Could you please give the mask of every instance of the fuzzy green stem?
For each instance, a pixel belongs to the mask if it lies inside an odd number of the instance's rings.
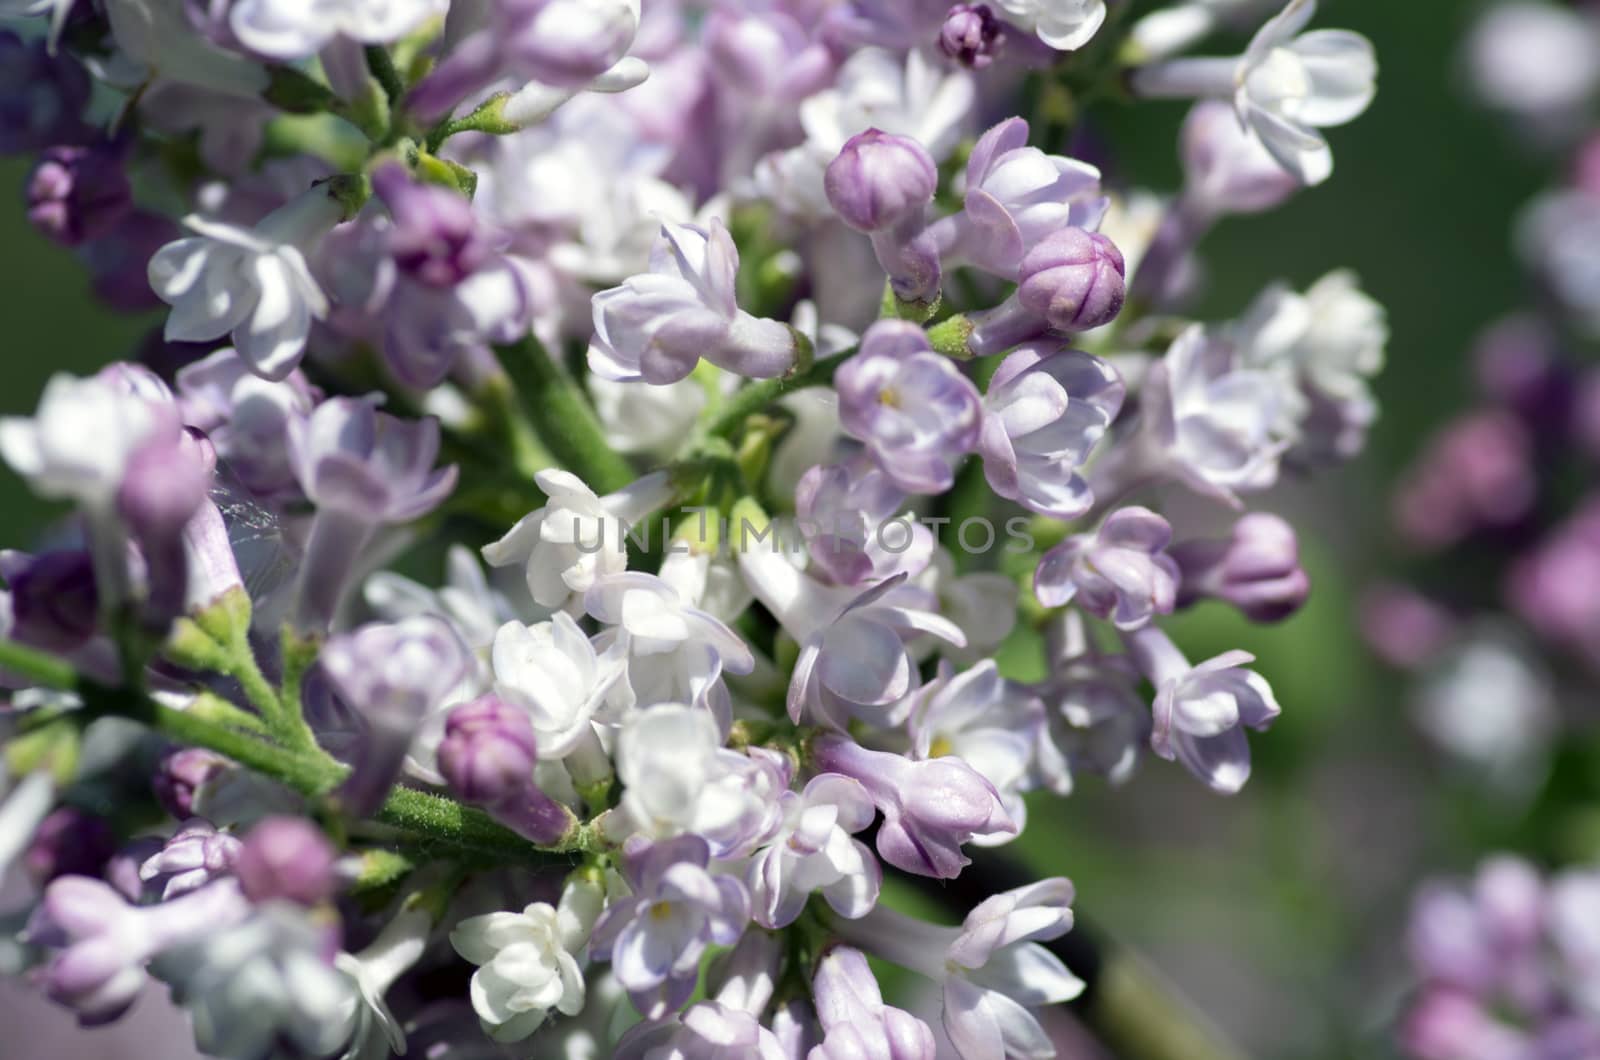
[[[207,718],[204,711],[179,710],[154,700],[138,690],[103,686],[81,676],[67,663],[13,642],[0,641],[0,665],[44,686],[79,693],[87,718],[114,715],[136,720],[180,744],[209,749],[308,798],[318,799],[337,787],[349,770],[319,749],[303,750],[287,748]],[[595,850],[602,840],[591,827],[580,827],[568,840],[551,847],[538,847],[499,825],[481,811],[426,792],[400,787],[391,791],[375,818],[424,844],[444,847],[503,862],[537,860],[547,855]]]
[[[495,347],[500,362],[512,382],[524,409],[546,447],[561,464],[584,480],[596,493],[605,494],[620,490],[633,482],[636,474],[627,461],[609,447],[604,433],[577,381],[544,348],[531,334],[518,342]]]

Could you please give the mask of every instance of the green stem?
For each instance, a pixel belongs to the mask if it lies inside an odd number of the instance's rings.
[[[397,105],[405,94],[406,87],[387,49],[377,44],[365,48],[364,53],[368,69],[383,89],[391,105]]]
[[[518,342],[495,347],[497,356],[516,389],[518,398],[544,444],[561,464],[584,480],[598,494],[612,493],[632,483],[636,476],[630,464],[609,446],[604,433],[577,381],[544,348],[531,334]]]
[[[736,434],[749,416],[759,413],[786,395],[805,388],[830,384],[838,367],[857,351],[852,348],[815,361],[807,368],[787,376],[750,383],[728,397],[717,410],[715,416],[704,425],[697,439],[716,438],[727,439]]]
[[[181,744],[209,749],[310,799],[320,798],[337,787],[349,769],[319,749],[303,750],[287,748],[206,718],[202,712],[174,709],[134,689],[104,687],[83,677],[63,661],[10,641],[0,641],[0,665],[46,687],[77,692],[83,700],[86,717],[113,715],[133,718]],[[483,812],[440,796],[399,786],[390,792],[376,818],[423,843],[459,850],[500,861],[538,861],[546,855],[592,850],[601,841],[591,828],[580,828],[570,840],[552,847],[538,847],[500,825]]]

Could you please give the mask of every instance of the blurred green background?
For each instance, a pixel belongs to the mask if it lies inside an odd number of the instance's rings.
[[[1175,767],[1149,761],[1127,790],[1109,793],[1092,784],[1063,804],[1039,804],[1023,845],[1039,870],[1073,876],[1085,914],[1154,957],[1182,989],[1258,1056],[1300,1058],[1386,1056],[1383,1026],[1404,979],[1397,938],[1410,886],[1429,867],[1463,868],[1471,858],[1442,809],[1471,783],[1444,773],[1407,722],[1402,685],[1369,660],[1356,636],[1352,608],[1362,582],[1391,560],[1386,538],[1387,490],[1399,466],[1468,393],[1467,352],[1476,331],[1525,297],[1525,280],[1509,249],[1509,225],[1518,207],[1548,178],[1548,168],[1516,147],[1502,121],[1470,102],[1461,78],[1456,48],[1478,5],[1454,0],[1337,0],[1325,4],[1316,24],[1357,29],[1377,43],[1381,67],[1378,99],[1367,115],[1330,135],[1337,163],[1333,180],[1267,215],[1228,222],[1201,247],[1209,272],[1201,316],[1220,320],[1237,314],[1264,285],[1281,277],[1302,288],[1332,268],[1351,266],[1390,313],[1389,363],[1377,386],[1384,412],[1365,459],[1306,488],[1289,487],[1266,504],[1294,515],[1316,586],[1310,607],[1281,628],[1250,628],[1216,608],[1200,608],[1180,624],[1183,643],[1198,658],[1235,646],[1256,652],[1286,711],[1272,733],[1254,737],[1257,777],[1231,801],[1211,796]],[[43,382],[55,371],[86,371],[127,353],[157,320],[113,316],[88,298],[86,277],[69,254],[33,234],[15,208],[0,212],[0,317],[7,327],[0,412],[31,411]],[[1174,188],[1180,178],[1174,147],[1182,104],[1109,110],[1104,128],[1122,172],[1154,188]],[[0,478],[9,543],[26,541],[48,513],[9,474]],[[0,162],[0,187],[20,198],[26,162]]]

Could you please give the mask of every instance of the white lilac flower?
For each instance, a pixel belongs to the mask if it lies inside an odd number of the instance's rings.
[[[811,986],[818,1018],[825,1036],[823,1041],[807,1054],[807,1060],[933,1060],[935,1053],[934,1036],[926,1024],[908,1012],[885,1004],[877,981],[861,951],[845,946],[834,946],[819,960]]]
[[[1236,504],[1236,492],[1263,490],[1276,482],[1280,458],[1289,443],[1281,438],[1281,404],[1285,399],[1283,382],[1267,371],[1245,364],[1238,343],[1225,334],[1193,324],[1175,340],[1164,358],[1149,367],[1142,397],[1141,450],[1132,459],[1146,461],[1202,493]]]
[[[876,810],[866,790],[852,778],[823,772],[808,782],[803,792],[783,791],[779,796],[781,823],[762,849],[751,859],[746,878],[752,901],[752,917],[765,928],[778,929],[795,921],[812,893],[819,893],[834,911],[845,918],[859,918],[876,904],[882,872],[867,846],[853,836],[871,824]]]
[[[304,193],[250,228],[191,214],[184,224],[196,234],[167,244],[150,259],[148,271],[151,288],[172,307],[165,329],[167,339],[177,341],[206,341],[230,335],[235,349],[258,375],[274,380],[286,378],[302,358],[312,322],[328,314],[328,300],[309,270],[305,257],[342,217],[346,208],[327,189],[318,187]]]
[[[516,1042],[531,1036],[554,1013],[572,1017],[584,1008],[586,983],[578,959],[587,943],[598,909],[579,895],[577,887],[567,887],[558,908],[542,902],[530,904],[519,913],[496,912],[463,920],[450,934],[451,944],[462,958],[479,967],[471,979],[471,1001],[486,1033],[497,1042]]]
[[[121,72],[135,84],[148,80],[172,81],[201,88],[238,100],[254,100],[269,86],[267,71],[259,64],[237,54],[213,46],[198,34],[186,15],[184,4],[164,0],[108,0],[104,8],[115,42],[124,57],[143,70]]]
[[[492,567],[525,566],[528,588],[536,603],[547,608],[577,610],[583,594],[603,577],[626,570],[628,537],[645,517],[666,504],[674,494],[672,483],[665,473],[647,475],[617,493],[599,497],[574,474],[554,469],[537,473],[536,482],[548,499],[547,504],[519,520],[501,539],[483,548],[483,557]]]
[[[1305,185],[1324,182],[1332,173],[1332,154],[1320,128],[1345,124],[1362,114],[1375,96],[1376,62],[1371,42],[1359,34],[1337,30],[1302,31],[1315,12],[1315,0],[1291,0],[1283,10],[1260,28],[1242,56],[1233,59],[1181,58],[1142,67],[1132,75],[1134,92],[1146,96],[1179,98],[1212,96],[1232,99],[1239,120],[1255,133],[1274,158]]]
[[[332,966],[327,927],[293,904],[274,902],[257,907],[249,917],[220,931],[213,925],[182,945],[167,948],[152,962],[151,971],[171,986],[175,1000],[190,1012],[198,1049],[217,1056],[265,1056],[281,1040],[314,1055],[329,1054],[348,1041],[355,1028],[354,983]]]
[[[390,1008],[385,996],[398,978],[417,964],[424,954],[434,922],[431,914],[416,908],[406,908],[393,917],[373,941],[356,954],[341,950],[334,958],[334,967],[353,981],[356,991],[347,995],[352,1009],[351,1021],[354,1026],[345,1060],[363,1060],[384,1055],[386,1050],[397,1056],[406,1054],[406,1034],[402,1023]]]
[[[1074,51],[1083,47],[1094,37],[1106,19],[1107,7],[1105,0],[996,0],[996,6],[1004,19],[1030,32],[1034,32],[1043,43],[1058,50]]]
[[[862,920],[840,924],[840,934],[855,945],[932,979],[943,987],[943,1027],[961,1060],[1045,1058],[1055,1055],[1055,1048],[1031,1010],[1071,1000],[1083,991],[1085,984],[1041,943],[1064,935],[1072,926],[1073,885],[1064,878],[1053,878],[993,896],[972,909],[960,928],[936,927],[880,906]]]
[[[707,710],[677,704],[662,704],[632,713],[622,727],[616,746],[617,772],[624,786],[619,811],[630,829],[657,840],[687,833],[708,839],[717,857],[727,857],[766,836],[774,824],[776,793],[788,787],[788,777],[777,765],[723,747],[715,721]]]
[[[623,572],[598,580],[584,596],[586,613],[612,628],[606,639],[606,653],[618,653],[626,660],[623,678],[612,686],[612,702],[621,711],[667,702],[686,702],[710,710],[724,731],[731,722],[731,709],[722,673],[749,674],[755,665],[752,653],[736,633],[716,617],[689,604],[675,587],[657,576],[636,572]]]
[[[504,700],[528,712],[542,758],[565,758],[588,733],[595,712],[624,672],[625,658],[615,651],[599,656],[590,641],[569,615],[559,612],[548,622],[530,626],[512,620],[501,627],[494,637],[492,656],[495,689]]]
[[[382,44],[397,40],[422,26],[429,19],[442,18],[448,7],[447,0],[388,0],[380,3],[364,0],[239,0],[228,11],[228,25],[241,44],[255,53],[279,59],[300,59],[312,56],[340,36],[365,44]]]

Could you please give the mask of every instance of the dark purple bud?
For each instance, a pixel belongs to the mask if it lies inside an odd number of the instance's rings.
[[[97,630],[99,603],[91,556],[85,551],[72,550],[47,553],[29,559],[14,553],[6,557],[5,575],[9,583],[14,626],[10,635],[19,641],[51,652],[66,653],[82,646]]]
[[[1046,237],[1022,258],[1017,296],[1024,308],[1045,318],[1052,329],[1070,332],[1084,331],[1107,324],[1119,314],[1125,297],[1124,257],[1113,243],[1101,234],[1068,225]]]
[[[131,189],[118,152],[103,147],[57,146],[46,150],[33,171],[27,186],[27,215],[34,227],[48,238],[67,246],[73,246],[106,233],[118,224],[132,208]]]
[[[1002,24],[995,16],[987,4],[960,3],[950,8],[940,31],[939,47],[946,56],[970,68],[982,69],[988,66],[1001,49],[1005,40]]]
[[[10,31],[0,31],[0,156],[40,149],[50,145],[85,141],[92,132],[80,117],[90,94],[90,80],[81,64],[63,50],[52,56],[44,39],[25,41]]]
[[[400,271],[425,286],[450,289],[484,265],[493,250],[479,226],[467,198],[442,187],[415,183],[398,162],[381,166],[372,176],[374,188],[389,210],[394,223],[389,238],[389,251]]]
[[[308,906],[319,905],[333,894],[336,881],[334,869],[336,852],[320,829],[304,818],[277,816],[266,818],[254,827],[245,839],[233,868],[244,894],[254,902],[285,900]]]
[[[1288,617],[1303,605],[1310,591],[1309,579],[1299,561],[1297,539],[1293,528],[1281,518],[1269,513],[1250,513],[1236,522],[1229,540],[1188,541],[1175,546],[1170,552],[1183,574],[1178,603],[1185,607],[1207,596],[1233,603],[1252,622],[1276,622]]]
[[[843,221],[852,228],[865,233],[879,232],[919,216],[935,195],[938,178],[936,166],[926,150],[916,140],[871,128],[850,138],[826,170],[824,184],[828,200]]]
[[[23,864],[36,886],[42,886],[62,875],[100,876],[117,849],[116,838],[108,823],[102,818],[73,807],[63,806],[50,813],[39,826],[23,858]]]
[[[198,748],[183,748],[168,754],[158,766],[152,782],[155,797],[165,811],[179,820],[187,820],[195,815],[195,796],[203,786],[231,767],[229,760],[211,751]]]
[[[1444,548],[1479,530],[1508,528],[1524,517],[1534,501],[1536,485],[1532,443],[1522,422],[1503,411],[1476,412],[1449,425],[1431,443],[1406,476],[1393,499],[1396,524],[1403,538],[1420,549]]]
[[[482,804],[495,803],[517,794],[530,785],[537,754],[534,729],[526,712],[507,704],[492,693],[451,709],[447,719],[444,737],[437,751],[439,769],[450,788],[467,801]]]

